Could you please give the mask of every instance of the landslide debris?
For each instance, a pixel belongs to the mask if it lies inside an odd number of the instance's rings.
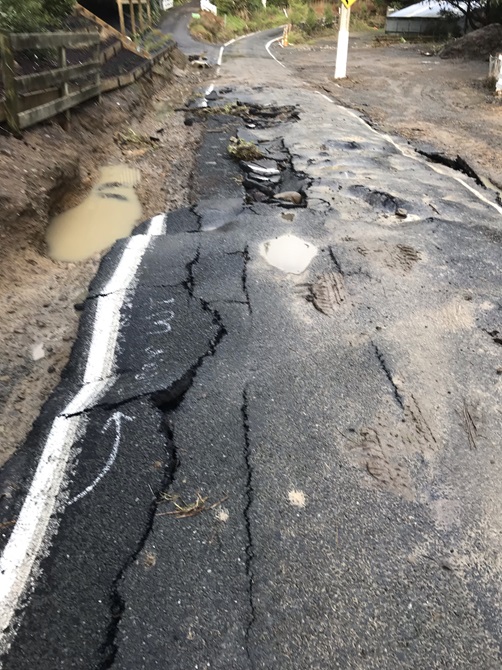
[[[448,42],[439,53],[441,58],[449,59],[462,58],[468,60],[488,60],[490,55],[494,55],[502,51],[502,24],[492,24],[471,32],[460,38]]]

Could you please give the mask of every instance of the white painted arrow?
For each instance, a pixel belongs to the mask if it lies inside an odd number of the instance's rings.
[[[109,472],[115,461],[118,453],[121,436],[121,423],[122,419],[130,421],[133,421],[132,417],[126,415],[118,411],[117,411],[107,420],[103,428],[102,433],[105,433],[113,421],[115,424],[115,438],[113,447],[109,457],[105,465],[93,482],[80,493],[69,501],[67,505],[71,505],[84,497],[92,491],[96,486],[106,475]]]

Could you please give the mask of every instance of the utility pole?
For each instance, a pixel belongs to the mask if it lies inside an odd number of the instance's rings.
[[[349,40],[350,7],[343,3],[341,6],[339,21],[339,28],[337,44],[337,48],[335,72],[334,79],[341,79],[346,78],[347,63]]]

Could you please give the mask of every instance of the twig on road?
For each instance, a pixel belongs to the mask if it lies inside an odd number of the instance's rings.
[[[173,510],[158,513],[157,516],[172,516],[176,518],[186,518],[196,516],[203,512],[212,510],[228,499],[228,495],[214,503],[207,505],[208,497],[202,497],[199,491],[197,492],[195,501],[191,503],[185,503],[179,494],[174,494],[162,493],[160,502],[173,502],[175,509]]]

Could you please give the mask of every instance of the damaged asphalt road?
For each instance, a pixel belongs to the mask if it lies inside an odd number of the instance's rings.
[[[21,570],[5,558],[14,542],[21,547],[29,526],[22,513],[41,454],[57,420],[71,423],[61,483],[42,490],[57,497],[40,547],[24,556],[32,576],[19,601],[0,584],[5,669],[184,669],[441,668],[497,670],[501,666],[500,565],[502,481],[500,454],[501,324],[500,255],[502,212],[469,178],[427,161],[366,125],[358,116],[316,93],[269,58],[260,34],[229,48],[210,112],[203,112],[206,131],[192,185],[195,205],[139,227],[133,237],[118,242],[103,262],[85,304],[78,341],[60,387],[44,409],[28,441],[1,473],[2,522],[3,548],[2,577]],[[226,153],[232,137],[254,142],[279,168],[264,201],[247,168]],[[248,105],[294,107],[300,116],[258,126],[229,109],[236,100]],[[285,187],[303,196],[298,206],[273,197]],[[93,377],[91,353],[102,349],[105,362]],[[91,386],[85,403],[72,400]],[[51,453],[48,468],[64,459]]]

